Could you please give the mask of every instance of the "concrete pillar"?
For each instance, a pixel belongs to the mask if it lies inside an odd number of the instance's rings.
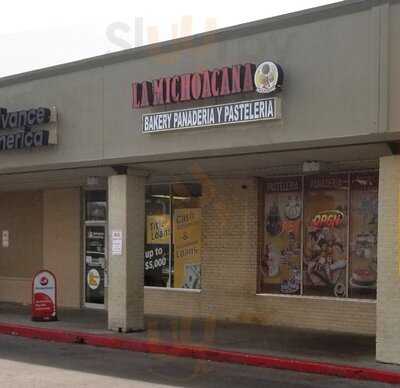
[[[378,273],[377,296],[377,321],[376,354],[377,360],[383,362],[400,364],[400,251],[399,247],[400,183],[400,156],[391,156],[380,158],[379,198],[378,241]]]
[[[108,181],[109,187],[109,261],[108,265],[109,275],[108,304],[108,326],[109,330],[126,332],[144,329],[144,248],[145,192],[145,177],[136,175],[129,172],[127,175],[118,175],[110,176]],[[122,249],[120,254],[113,249],[113,236],[114,232],[122,232]]]

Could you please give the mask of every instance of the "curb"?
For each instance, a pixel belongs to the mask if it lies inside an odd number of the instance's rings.
[[[0,334],[11,335],[35,339],[65,343],[75,343],[108,348],[181,357],[261,367],[333,376],[352,379],[374,381],[392,384],[400,384],[400,373],[375,369],[303,360],[275,357],[271,356],[229,351],[189,345],[178,345],[169,343],[120,338],[109,335],[100,335],[81,332],[54,329],[50,329],[10,324],[0,324]]]

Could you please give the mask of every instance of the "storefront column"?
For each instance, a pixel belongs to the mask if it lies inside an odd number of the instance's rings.
[[[109,177],[109,262],[108,319],[108,329],[115,331],[126,332],[144,329],[144,243],[145,177],[136,175],[128,171],[127,175],[115,175]],[[122,235],[122,244],[120,247],[119,240]]]
[[[399,237],[400,191],[400,156],[391,156],[380,158],[379,181],[379,208],[378,231],[378,258],[377,313],[376,357],[378,361],[400,364],[400,260]]]

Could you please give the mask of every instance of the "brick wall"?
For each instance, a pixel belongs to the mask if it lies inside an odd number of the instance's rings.
[[[380,163],[378,238],[378,269],[377,320],[377,360],[390,363],[400,363],[400,285],[399,238],[399,218],[400,214],[399,210],[400,188],[399,184],[400,180],[400,155],[381,158]]]
[[[202,292],[145,288],[145,312],[149,314],[161,314],[185,317],[199,317],[250,323],[293,326],[308,328],[367,334],[375,334],[375,303],[368,301],[338,300],[331,298],[319,298],[261,295],[256,295],[257,277],[257,266],[258,200],[257,179],[214,179],[203,182],[202,211]]]

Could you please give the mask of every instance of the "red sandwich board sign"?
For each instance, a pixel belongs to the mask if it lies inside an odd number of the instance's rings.
[[[32,321],[53,321],[57,320],[57,302],[56,304],[57,291],[56,278],[52,272],[45,270],[41,270],[34,275],[32,283]]]

